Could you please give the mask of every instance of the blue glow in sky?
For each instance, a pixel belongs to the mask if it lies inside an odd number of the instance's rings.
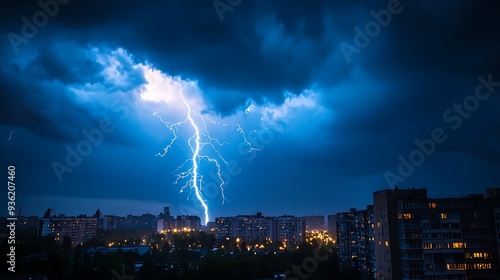
[[[259,212],[269,215],[294,214],[329,214],[371,204],[373,191],[393,187],[427,187],[430,194],[443,195],[482,193],[484,188],[500,186],[500,117],[499,113],[500,49],[498,2],[467,3],[450,1],[437,3],[408,1],[397,2],[400,8],[381,24],[379,16],[391,1],[373,3],[287,2],[262,2],[244,1],[221,19],[210,2],[154,1],[142,4],[131,1],[89,1],[58,4],[58,12],[48,17],[46,23],[24,28],[23,16],[33,24],[33,14],[44,9],[35,1],[11,1],[2,12],[0,28],[4,38],[0,44],[0,78],[1,100],[0,135],[4,136],[2,164],[17,166],[17,200],[25,215],[41,215],[48,207],[65,214],[93,213],[99,207],[104,214],[158,213],[168,205],[174,215],[187,214],[205,216],[204,202],[208,208],[210,218]],[[422,158],[414,157],[436,129],[441,129],[447,138]],[[201,129],[199,144],[204,157],[196,157],[195,127]],[[198,193],[193,186],[193,162],[197,167],[197,184],[202,183]],[[389,173],[399,176],[386,179]],[[189,108],[193,122],[187,116]]]

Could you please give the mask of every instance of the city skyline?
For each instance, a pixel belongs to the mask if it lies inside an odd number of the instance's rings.
[[[22,204],[18,205],[24,216],[42,216],[47,209],[54,209],[56,213],[71,216],[90,214],[99,209],[104,213],[103,209],[110,215],[124,216],[128,215],[157,214],[162,212],[163,207],[171,207],[172,213],[176,213],[175,216],[180,215],[190,215],[194,213],[202,216],[200,209],[194,209],[185,204],[180,206],[169,204],[163,204],[156,202],[151,202],[139,203],[133,200],[99,199],[93,199],[77,197],[67,201],[61,201],[62,197],[52,196],[54,197],[44,197],[49,203],[46,205],[36,204],[35,207],[26,206]],[[266,211],[260,210],[266,207],[257,207],[253,210],[242,212],[229,211],[225,212],[216,212],[220,215],[214,215],[211,220],[212,221],[217,217],[221,217],[239,215],[248,215],[260,212],[265,213],[269,216],[292,215],[298,216],[321,215],[326,216],[333,213],[344,212],[352,208],[361,209],[374,203],[370,200],[365,203],[354,203],[342,208],[335,205],[330,205],[332,210],[313,212],[309,210],[284,212],[276,209],[268,208],[272,211]],[[402,188],[400,189],[417,188],[427,188],[430,196],[437,198],[458,198],[466,196],[471,193],[440,193],[424,186]],[[86,208],[89,204],[97,206],[95,209]],[[30,197],[29,199],[37,200],[41,197]],[[483,194],[478,190],[472,193]],[[6,213],[0,216],[7,216]],[[18,215],[19,207],[16,213]],[[382,190],[383,188],[377,189]]]
[[[154,1],[148,4],[114,2],[46,0],[8,3],[1,19],[0,66],[0,138],[3,167],[16,166],[16,213],[22,207],[23,215],[41,215],[48,207],[74,216],[95,209],[116,214],[153,212],[166,206],[179,215],[195,215],[211,221],[218,217],[260,212],[270,215],[326,215],[370,205],[373,191],[390,188],[428,188],[430,196],[462,195],[500,186],[499,110],[500,100],[500,38],[494,35],[500,29],[499,2],[466,3],[446,2],[439,4],[392,0],[376,3],[256,3],[249,1],[219,1],[200,3]]]
[[[43,217],[18,217],[14,223],[20,231],[38,231],[37,238],[52,236],[55,243],[67,248],[83,248],[92,255],[97,252],[109,254],[121,248],[137,253],[161,249],[166,254],[185,249],[199,253],[220,256],[226,254],[235,256],[280,255],[289,252],[299,252],[308,246],[326,247],[336,251],[334,257],[340,270],[360,275],[361,279],[397,279],[450,278],[464,279],[469,277],[485,279],[498,277],[498,258],[500,234],[500,188],[489,188],[480,193],[471,193],[458,197],[429,197],[427,188],[379,189],[372,193],[373,203],[361,209],[351,208],[329,215],[295,216],[291,215],[271,216],[260,213],[218,217],[203,228],[200,216],[176,215],[167,205],[159,215],[150,214],[119,216],[107,215],[98,209],[93,216],[83,215],[75,217],[59,215],[51,209],[47,210]],[[6,225],[11,218],[1,218],[0,223]],[[311,274],[317,269],[305,270]]]
[[[94,215],[96,211],[100,211],[101,215],[116,216],[125,217],[130,215],[132,216],[149,215],[160,216],[164,214],[163,209],[169,206],[165,206],[156,212],[105,212],[100,208],[96,208],[95,210],[89,209],[84,212],[65,212],[59,211],[55,208],[51,207],[47,207],[41,214],[26,214],[21,206],[21,211],[16,212],[14,216],[18,216],[27,217],[32,216],[43,217],[49,209],[54,216],[60,216],[60,215],[68,217],[86,216],[90,216]],[[300,215],[288,213],[285,213],[270,215],[266,213],[265,217],[292,216],[304,218],[314,216],[321,216],[325,217],[325,222],[328,214],[323,214],[319,213],[313,214],[304,214]],[[258,213],[262,214],[262,212],[256,211],[255,212],[245,213],[239,213],[232,215],[214,216],[210,222],[214,222],[214,220],[218,218],[250,215],[254,215]],[[192,215],[173,212],[169,212],[173,217],[182,216],[190,216]],[[3,215],[2,217],[7,217],[10,215]]]
[[[185,213],[177,212],[178,209],[173,209],[168,205],[164,205],[152,211],[140,212],[127,212],[127,210],[120,212],[106,212],[102,210],[103,208],[99,207],[95,209],[88,209],[83,212],[74,212],[76,211],[65,212],[59,211],[53,207],[46,207],[42,214],[25,214],[22,205],[20,211],[16,212],[16,216],[20,216],[27,217],[31,216],[42,217],[49,212],[54,216],[76,217],[81,216],[94,216],[97,210],[103,216],[115,216],[120,217],[133,216],[137,217],[143,215],[153,215],[156,217],[160,217],[165,214],[166,209],[168,209],[168,213],[173,217],[182,216],[196,216],[202,218],[202,216],[192,215],[186,212]],[[215,216],[208,222],[213,222],[218,218],[261,215],[264,217],[272,217],[291,216],[300,218],[304,218],[320,216],[324,217],[325,230],[328,228],[329,216],[334,216],[338,214],[345,214],[351,211],[362,211],[367,207],[373,207],[374,203],[373,199],[367,204],[359,206],[352,205],[349,207],[325,213],[284,213],[272,214],[264,212],[258,210],[250,212],[227,214],[223,214],[219,216]],[[457,194],[443,194],[437,195],[430,192],[428,188],[423,187],[417,188],[400,188],[396,186],[395,188],[377,189],[374,193],[385,191],[425,190],[433,199],[441,200],[444,199],[460,199],[475,196],[484,196],[485,192],[487,193],[488,189],[498,189],[496,188],[485,188],[480,192]],[[1,217],[7,217],[7,215],[0,216]]]

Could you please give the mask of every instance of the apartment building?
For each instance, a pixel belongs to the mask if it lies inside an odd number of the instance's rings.
[[[472,194],[464,197],[450,198],[428,198],[426,189],[396,189],[374,192],[374,203],[376,278],[385,280],[408,279],[500,279],[499,268],[499,239],[500,218],[498,189],[488,189],[486,197],[481,194]]]

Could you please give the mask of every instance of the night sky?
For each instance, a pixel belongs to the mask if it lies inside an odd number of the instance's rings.
[[[57,214],[92,214],[99,207],[104,214],[157,214],[170,205],[172,215],[187,214],[204,216],[194,189],[188,187],[181,190],[190,177],[182,178],[175,184],[177,173],[181,176],[193,166],[188,140],[196,130],[186,118],[188,109],[181,96],[187,101],[196,126],[215,139],[203,147],[198,170],[203,177],[204,190],[200,192],[210,211],[210,218],[259,212],[268,215],[331,214],[372,204],[372,191],[390,188],[427,187],[431,195],[439,197],[484,192],[485,188],[500,187],[500,3],[496,1],[329,1],[145,1],[46,1],[21,1],[9,0],[4,3],[0,13],[1,40],[0,45],[0,141],[2,148],[1,166],[16,165],[16,202],[23,215],[42,215],[47,208],[55,208]],[[220,190],[216,164],[205,157],[218,160],[225,182],[224,193]],[[159,156],[174,138],[171,127],[178,137],[164,156]],[[1,196],[5,201],[6,189]]]

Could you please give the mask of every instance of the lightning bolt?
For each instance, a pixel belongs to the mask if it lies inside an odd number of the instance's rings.
[[[13,129],[10,133],[9,138],[8,137],[7,142],[9,142],[12,138],[12,136],[14,131]]]
[[[260,151],[260,149],[254,148],[251,143],[247,140],[245,133],[241,126],[238,124],[235,125],[239,128],[237,128],[237,132],[238,132],[243,135],[242,136],[245,143],[249,148],[249,152],[254,151]]]
[[[218,147],[229,144],[226,142],[222,142],[217,138],[211,136],[206,124],[206,120],[212,124],[225,126],[229,125],[212,120],[194,112],[183,94],[183,89],[181,85],[179,93],[180,98],[187,110],[186,117],[184,120],[176,123],[169,123],[165,121],[155,112],[153,114],[172,132],[172,138],[161,154],[160,152],[156,155],[163,158],[178,140],[178,129],[183,125],[189,125],[193,129],[193,133],[187,142],[191,152],[191,157],[187,159],[178,167],[173,172],[177,172],[176,177],[175,184],[182,180],[187,179],[186,183],[182,186],[180,192],[182,192],[187,188],[193,190],[196,198],[203,209],[204,215],[204,225],[209,221],[209,207],[202,194],[203,188],[203,177],[199,171],[200,162],[204,161],[210,163],[215,167],[222,198],[222,205],[225,200],[224,188],[225,182],[222,176],[222,171],[221,162],[228,166],[228,163],[221,154]],[[247,139],[245,133],[240,125],[236,124],[238,133],[242,134],[244,140],[250,151],[258,151]],[[215,153],[215,158],[202,153],[206,146]],[[181,171],[187,164],[191,164],[187,171]],[[195,119],[200,120],[197,124]]]
[[[187,103],[182,94],[182,89],[181,87],[180,95],[183,102],[186,106],[188,110],[187,114],[187,118],[195,131],[195,134],[187,141],[190,147],[193,154],[192,159],[193,166],[192,169],[192,173],[191,186],[195,191],[196,197],[201,204],[204,210],[205,218],[205,225],[209,221],[208,206],[202,197],[201,192],[201,178],[198,178],[198,160],[200,149],[200,141],[201,143],[200,135],[200,131],[193,119],[191,115],[191,108],[188,102]],[[195,148],[193,148],[190,141],[194,138],[195,140]]]
[[[245,110],[245,113],[250,114],[252,110],[252,108],[256,108],[257,106],[254,105],[253,102],[251,103],[250,104]]]
[[[265,107],[265,111],[260,120],[263,121],[264,121],[265,118],[268,113],[269,115],[269,112],[268,107]]]

